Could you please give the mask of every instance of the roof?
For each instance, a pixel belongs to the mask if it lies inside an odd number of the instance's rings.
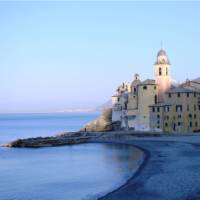
[[[137,85],[141,84],[141,81],[139,80],[135,80],[131,83],[131,87],[137,86]]]
[[[171,104],[163,103],[158,103],[156,104],[148,106],[151,107],[160,107],[169,106],[173,106]]]
[[[116,94],[111,97],[120,97],[121,95]]]
[[[186,88],[182,87],[176,87],[172,88],[165,93],[192,93],[196,91],[196,90]]]
[[[160,56],[167,56],[166,51],[163,49],[162,49],[157,53],[157,57]]]
[[[150,79],[146,79],[146,80],[140,83],[140,85],[156,85],[155,80]]]
[[[197,78],[191,81],[192,82],[199,83],[200,85],[200,77],[198,78]]]
[[[170,65],[170,62],[168,58],[167,54],[165,50],[162,49],[158,51],[160,52],[157,53],[157,57],[156,60],[155,65],[160,64],[166,64]]]

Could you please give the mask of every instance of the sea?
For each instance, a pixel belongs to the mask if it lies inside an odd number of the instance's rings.
[[[140,150],[129,145],[101,143],[93,143],[89,144],[81,144],[57,147],[37,148],[10,148],[0,147],[0,200],[89,200],[96,199],[119,187],[133,176],[142,160],[143,153]],[[25,138],[41,136],[50,136],[65,132],[77,131],[87,123],[92,120],[98,117],[99,113],[46,113],[44,114],[0,114],[0,144],[4,144],[13,140],[20,138]]]

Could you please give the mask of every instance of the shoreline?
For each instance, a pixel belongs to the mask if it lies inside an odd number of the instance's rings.
[[[131,177],[127,180],[126,181],[126,182],[117,188],[109,192],[103,196],[97,199],[98,200],[102,200],[109,196],[113,194],[124,187],[129,184],[129,182],[136,178],[138,176],[139,176],[143,169],[146,165],[147,164],[150,157],[150,152],[143,148],[139,146],[131,144],[127,144],[126,142],[122,142],[122,143],[118,141],[114,141],[110,142],[98,142],[96,143],[117,144],[121,144],[130,145],[142,151],[143,153],[143,159],[141,163],[138,168]]]
[[[125,184],[120,187],[101,197],[97,200],[134,200],[132,199],[141,200],[161,200],[195,200],[200,199],[200,187],[197,186],[200,184],[200,174],[198,169],[200,168],[200,160],[199,156],[200,150],[200,136],[192,136],[191,141],[186,142],[184,137],[176,141],[172,141],[171,138],[165,138],[155,141],[150,140],[146,140],[146,138],[142,138],[130,141],[110,141],[116,143],[131,144],[137,148],[141,148],[145,150],[147,157],[142,166],[138,170]],[[171,149],[177,150],[178,152],[174,151],[175,156],[172,153]],[[181,168],[176,168],[178,163]],[[179,153],[183,154],[181,159]],[[162,147],[164,149],[162,152]],[[184,159],[187,158],[187,161]]]

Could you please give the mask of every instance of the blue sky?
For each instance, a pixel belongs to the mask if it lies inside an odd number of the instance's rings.
[[[124,81],[131,81],[135,72],[139,73],[142,79],[149,78],[154,78],[153,64],[162,39],[164,48],[168,53],[172,66],[172,75],[175,80],[182,81],[188,78],[192,79],[200,76],[200,28],[199,24],[200,16],[200,2],[194,2],[72,2],[0,2],[0,67],[1,71],[0,82],[0,112],[51,112],[68,108],[89,107],[100,105],[109,99],[115,91],[116,87]]]

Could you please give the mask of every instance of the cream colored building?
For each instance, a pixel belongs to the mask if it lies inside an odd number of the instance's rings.
[[[157,53],[156,61],[154,65],[155,71],[155,80],[148,79],[144,81],[140,80],[139,74],[136,74],[132,83],[123,83],[117,90],[117,94],[112,97],[113,110],[112,115],[112,121],[115,122],[117,121],[121,123],[121,128],[128,130],[128,129],[147,131],[157,131],[181,133],[199,131],[200,129],[200,83],[195,81],[190,81],[188,80],[184,83],[176,87],[172,85],[171,76],[171,67],[169,59],[165,51],[162,49]]]
[[[149,124],[150,124],[149,111],[149,106],[155,103],[157,103],[157,95],[158,91],[157,86],[154,80],[146,79],[148,80],[142,81],[140,80],[138,74],[136,74],[134,79],[133,81],[126,90],[122,92],[122,90],[117,90],[118,94],[114,95],[112,98],[113,109],[112,116],[112,120],[113,122],[120,121],[121,123],[121,127],[127,129],[144,130],[148,130],[150,129]],[[124,88],[120,86],[119,88]],[[122,86],[124,85],[123,83]]]

